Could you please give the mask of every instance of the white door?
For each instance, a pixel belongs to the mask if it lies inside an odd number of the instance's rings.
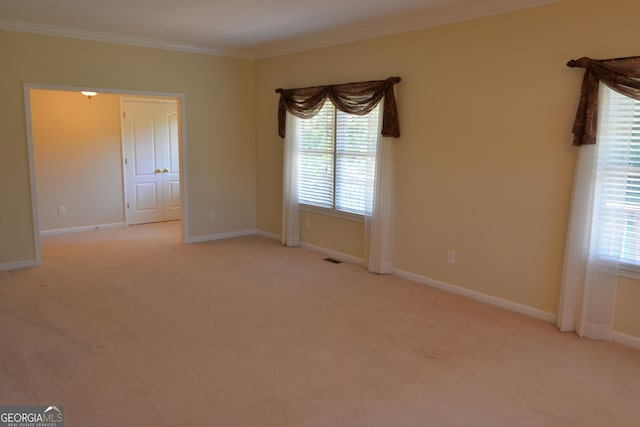
[[[177,101],[151,100],[130,100],[124,99],[122,104],[123,108],[123,136],[126,208],[127,224],[136,224],[181,219],[179,141]]]

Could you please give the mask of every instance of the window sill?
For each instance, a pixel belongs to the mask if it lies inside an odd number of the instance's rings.
[[[362,215],[351,213],[339,211],[332,209],[318,207],[304,204],[299,204],[301,211],[305,211],[338,218],[352,221],[356,222],[360,222],[364,223],[365,219],[364,215]]]
[[[639,281],[640,281],[640,271],[637,267],[625,266],[620,266],[618,272],[618,276],[633,279]]]
[[[615,272],[615,276],[622,277],[632,279],[640,281],[640,265],[633,264],[621,262],[617,259],[613,259],[605,260],[603,259],[598,261],[594,261],[595,271],[600,271],[605,273],[609,273],[613,274]]]

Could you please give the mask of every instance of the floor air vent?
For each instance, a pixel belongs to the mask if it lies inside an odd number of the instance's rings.
[[[328,257],[323,259],[323,260],[326,261],[336,264],[339,264],[343,262],[339,260],[333,258]]]

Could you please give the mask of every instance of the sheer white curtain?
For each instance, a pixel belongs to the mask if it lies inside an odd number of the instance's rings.
[[[376,144],[369,144],[369,154],[374,161],[367,170],[367,182],[365,210],[365,263],[371,272],[382,274],[393,272],[394,230],[394,199],[393,194],[394,180],[394,138],[381,136],[382,113],[378,122],[374,123],[370,131]],[[283,165],[283,204],[282,227],[282,244],[289,246],[298,246],[300,242],[300,228],[298,194],[299,162],[299,123],[301,119],[287,113]],[[382,100],[378,110],[382,111]]]
[[[286,132],[284,142],[283,171],[283,187],[282,232],[282,244],[288,246],[298,246],[300,242],[299,211],[298,194],[299,159],[298,154],[298,123],[299,119],[287,112],[286,123]]]
[[[611,224],[616,222],[619,229],[624,229],[627,211],[619,207],[625,205],[626,189],[620,187],[621,171],[611,169],[611,164],[629,164],[628,155],[612,148],[623,134],[631,135],[631,121],[620,116],[620,111],[612,99],[620,96],[601,84],[597,144],[580,146],[574,179],[574,185],[558,313],[558,327],[563,331],[575,331],[582,337],[607,340],[611,340],[620,255],[624,249],[623,237],[613,235]],[[623,171],[622,180],[626,183],[626,175]]]
[[[393,273],[394,231],[394,145],[394,140],[389,137],[381,137],[382,113],[376,130],[377,144],[371,146],[371,155],[375,157],[375,161],[369,169],[368,174],[367,197],[365,205],[365,262],[369,271],[380,274]],[[378,107],[381,112],[383,109],[383,99]]]

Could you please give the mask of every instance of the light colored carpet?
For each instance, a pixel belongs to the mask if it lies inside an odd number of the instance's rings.
[[[179,223],[174,222],[45,238],[42,243],[44,264],[40,267],[0,273],[0,405],[19,404],[64,405],[67,426],[573,426],[640,426],[640,351],[611,343],[595,342],[560,333],[552,325],[397,278],[367,273],[361,266],[323,262],[321,255],[303,249],[282,247],[278,242],[255,236],[191,245],[179,243]]]

